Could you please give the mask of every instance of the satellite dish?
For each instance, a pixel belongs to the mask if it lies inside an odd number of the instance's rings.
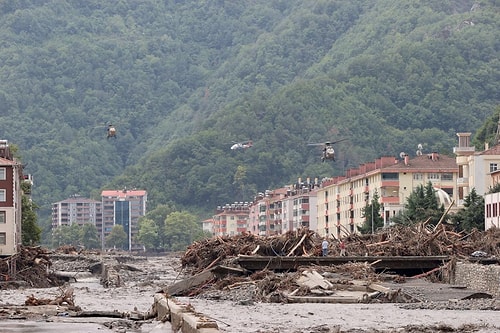
[[[407,154],[404,152],[400,152],[399,157],[400,155],[400,158],[404,159],[404,158]]]
[[[423,155],[422,154],[423,145],[422,144],[418,144],[417,147],[416,155],[419,156]]]

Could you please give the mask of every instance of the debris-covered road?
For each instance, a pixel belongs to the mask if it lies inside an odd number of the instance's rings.
[[[499,332],[500,299],[496,298],[461,299],[464,290],[447,290],[451,286],[432,283],[443,273],[427,274],[418,279],[374,272],[370,264],[359,262],[332,267],[310,266],[287,272],[274,272],[269,270],[246,272],[237,267],[235,259],[239,255],[264,254],[312,256],[318,254],[320,237],[306,230],[298,233],[271,238],[261,238],[251,235],[242,235],[235,237],[219,237],[193,244],[186,252],[154,256],[79,251],[69,248],[47,251],[40,248],[25,248],[19,256],[20,278],[3,281],[0,297],[0,319],[6,332],[117,332],[149,332],[159,325],[163,325],[161,332],[170,332],[169,327],[151,316],[154,294],[168,291],[171,287],[203,272],[214,270],[218,274],[210,275],[199,284],[177,289],[179,295],[172,295],[193,309],[216,321],[221,332],[263,333],[298,332]],[[463,258],[478,250],[489,252],[500,249],[498,233],[474,233],[468,238],[443,229],[424,230],[412,229],[381,234],[371,239],[356,236],[346,240],[348,251],[352,254],[358,249],[360,254],[368,249],[382,256],[386,252],[454,255]],[[404,237],[419,238],[419,242],[407,241]],[[107,274],[103,276],[100,272],[104,266]],[[331,253],[337,255],[333,243]],[[68,325],[75,325],[73,329],[68,329]],[[306,301],[297,304],[294,300]],[[414,233],[425,233],[416,237]]]

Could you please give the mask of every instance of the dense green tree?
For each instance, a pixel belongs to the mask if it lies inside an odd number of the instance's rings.
[[[379,196],[377,190],[373,195],[372,199],[369,204],[367,204],[362,210],[362,217],[366,219],[362,226],[358,226],[357,228],[360,233],[365,234],[373,233],[384,226],[384,222],[383,218],[380,213],[381,209],[381,205],[379,201]]]
[[[102,245],[100,240],[99,238],[98,231],[96,227],[93,223],[85,223],[82,227],[81,235],[81,239],[80,241],[83,246],[87,249],[101,249]]]
[[[147,250],[152,250],[160,248],[160,239],[162,235],[160,235],[158,226],[154,220],[145,217],[141,217],[139,221],[139,231],[137,237],[137,241],[143,245]]]
[[[82,226],[76,223],[72,223],[67,230],[69,234],[68,236],[71,241],[68,245],[72,245],[76,247],[82,246],[82,233],[83,229]]]
[[[399,224],[414,224],[420,222],[427,222],[431,225],[435,225],[443,216],[445,209],[443,205],[440,206],[438,199],[435,194],[435,191],[431,182],[428,182],[425,186],[423,185],[418,186],[409,196],[404,206],[404,210],[394,217],[393,217],[392,222]]]
[[[458,210],[455,214],[451,215],[451,219],[456,227],[457,231],[465,231],[469,232],[473,229],[484,230],[485,226],[485,217],[484,213],[485,209],[485,205],[484,198],[477,194],[476,190],[473,188],[470,192],[464,199],[464,207]]]
[[[28,196],[24,195],[22,197],[22,221],[21,225],[22,239],[22,244],[24,245],[31,246],[36,245],[40,242],[41,230],[37,223],[37,216],[35,211],[37,208],[36,204],[33,203]]]
[[[489,143],[490,145],[494,145],[499,144],[500,137],[498,137],[499,133],[498,132],[500,120],[500,106],[497,106],[494,112],[491,116],[486,119],[482,126],[478,129],[473,138],[473,142],[477,150],[484,150],[484,143]]]
[[[22,194],[21,203],[21,236],[23,245],[35,245],[39,244],[42,231],[37,222],[38,218],[36,212],[38,207],[31,199],[32,188],[30,182],[22,182],[21,185]],[[17,153],[17,147],[14,147],[14,152],[12,153]]]
[[[495,0],[485,0],[472,11],[470,3],[459,1],[376,2],[368,0],[352,1],[273,1],[259,0],[248,2],[210,1],[122,1],[118,3],[97,1],[73,2],[25,0],[0,2],[2,46],[0,50],[0,77],[9,79],[0,81],[0,132],[4,138],[15,138],[22,149],[27,172],[34,175],[36,187],[32,194],[42,221],[50,219],[51,203],[78,193],[84,196],[98,194],[101,188],[147,188],[149,209],[166,203],[210,217],[214,208],[241,195],[244,201],[251,200],[255,192],[284,185],[309,171],[319,178],[339,175],[347,168],[387,155],[414,151],[420,142],[428,150],[450,153],[455,143],[457,130],[474,131],[496,110],[499,98],[498,22],[499,14]],[[320,165],[317,152],[305,146],[308,141],[320,142],[349,137],[337,150],[338,163]],[[228,150],[227,143],[253,138],[255,147],[240,154]],[[117,124],[117,140],[107,140],[104,125],[109,121]],[[239,166],[246,168],[244,189],[234,180]],[[489,130],[498,119],[493,117],[486,136],[478,135],[478,147],[493,137]]]
[[[67,245],[78,247],[82,246],[88,249],[101,249],[101,243],[98,234],[97,229],[95,225],[91,223],[86,223],[82,225],[75,223],[70,225],[63,225],[53,229],[52,231],[51,240],[52,240],[51,245],[56,248],[60,246]]]
[[[126,233],[124,230],[123,226],[119,225],[114,225],[110,233],[106,238],[105,240],[105,244],[107,248],[114,248],[118,249],[125,250],[128,242],[128,238]]]
[[[71,239],[70,232],[70,227],[66,225],[63,225],[53,229],[52,232],[52,247],[56,248],[64,245],[68,245],[73,243],[73,240]]]
[[[143,237],[148,238],[146,242],[140,242],[144,245],[149,249],[163,249],[165,245],[165,220],[169,214],[175,211],[175,206],[166,204],[160,204],[153,209],[147,212],[145,216],[139,220],[139,234],[141,238]],[[154,225],[150,225],[150,221],[154,221]],[[151,233],[156,231],[156,237]],[[141,230],[144,226],[145,230]],[[143,223],[143,220],[147,220]]]
[[[184,249],[195,241],[203,237],[203,232],[196,216],[187,212],[173,212],[166,217],[165,224],[165,240],[166,238],[165,250],[170,251],[180,251]]]

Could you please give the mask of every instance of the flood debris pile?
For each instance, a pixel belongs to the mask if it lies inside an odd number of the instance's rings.
[[[74,298],[75,300],[74,292],[74,288],[68,288],[66,289],[60,288],[60,294],[56,297],[52,299],[37,298],[33,295],[28,296],[25,302],[26,307],[27,306],[53,305],[61,306],[66,305],[70,309],[74,311],[80,311],[81,309],[75,306]]]
[[[248,272],[238,266],[238,256],[302,257],[320,256],[322,238],[316,233],[307,229],[300,229],[286,234],[268,237],[263,237],[251,234],[217,237],[193,243],[181,258],[182,267],[194,277],[169,289],[168,294],[173,295],[219,299],[231,299],[247,302],[259,301],[268,302],[407,302],[417,301],[397,288],[394,290],[385,286],[383,282],[404,283],[406,277],[395,274],[376,273],[374,267],[366,262],[350,262],[333,266],[310,266],[298,267],[295,271],[281,272],[266,269],[254,272]],[[432,227],[424,222],[409,226],[396,226],[368,235],[348,235],[342,239],[346,246],[347,257],[380,256],[447,256],[453,258],[472,258],[474,252],[481,251],[491,257],[500,257],[500,230],[494,228],[484,232],[475,230],[467,234],[453,231],[449,225],[441,224]],[[429,277],[434,272],[441,278],[454,260],[450,263],[415,278]],[[329,243],[329,256],[340,256],[339,240],[335,239]]]
[[[39,288],[44,288],[62,285],[65,282],[53,274],[49,270],[52,264],[49,256],[51,252],[41,247],[28,247],[22,246],[17,254],[1,259],[0,264],[0,274],[2,278],[2,282],[0,288],[16,288],[20,286],[34,287]]]
[[[313,256],[321,254],[321,249],[318,245],[322,239],[317,233],[305,228],[295,231],[290,231],[282,235],[263,237],[248,233],[234,236],[218,236],[193,243],[181,257],[181,263],[184,268],[189,269],[193,275],[214,266],[230,262],[232,258],[242,255],[279,256]]]
[[[469,257],[476,251],[481,251],[489,256],[500,257],[500,229],[493,228],[483,232],[476,229],[469,233],[462,232],[456,233],[451,226],[444,224],[440,224],[434,227],[423,222],[409,226],[396,226],[382,230],[374,234],[364,235],[353,234],[348,236],[344,239],[348,255],[395,256],[427,256],[450,255],[462,257]]]
[[[348,263],[343,265],[333,266],[302,266],[295,272],[276,272],[268,270],[257,271],[248,275],[242,273],[238,275],[236,270],[230,270],[224,272],[224,267],[219,266],[204,271],[169,287],[166,293],[171,296],[183,296],[222,300],[231,300],[243,305],[249,305],[255,302],[278,303],[354,303],[393,302],[408,302],[413,301],[411,297],[401,292],[399,288],[394,289],[383,286],[380,282],[389,279],[393,279],[393,276],[376,273],[371,265],[367,263]]]

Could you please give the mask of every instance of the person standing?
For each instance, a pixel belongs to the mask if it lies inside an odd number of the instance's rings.
[[[341,239],[339,244],[340,250],[340,256],[345,256],[345,242],[342,240]]]
[[[322,256],[327,256],[328,252],[328,246],[329,244],[327,239],[326,236],[322,242]]]

